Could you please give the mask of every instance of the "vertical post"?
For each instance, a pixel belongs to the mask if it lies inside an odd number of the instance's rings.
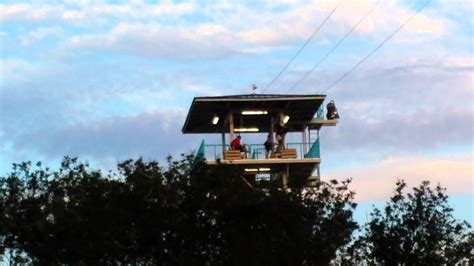
[[[273,137],[274,129],[274,117],[271,117],[270,120],[270,129],[269,131],[272,135]]]
[[[284,189],[287,189],[288,187],[289,171],[289,164],[286,164],[284,170],[282,172],[282,185]]]
[[[225,127],[223,127],[222,132],[222,159],[224,159],[225,149],[226,151],[225,145],[226,147],[225,138]]]
[[[229,121],[229,132],[230,142],[233,142],[231,141],[235,138],[234,135],[234,125],[233,116],[233,112],[230,112],[229,115],[228,119]]]
[[[318,168],[316,168],[317,176],[317,180],[320,181],[321,180],[320,173],[320,166],[319,165],[315,166]]]
[[[302,144],[303,152],[303,156],[306,155],[308,147],[307,149],[307,147],[306,140],[305,142],[306,136],[306,125],[303,125],[302,132]]]
[[[308,138],[307,142],[308,140],[308,145],[313,145],[313,143],[311,143],[311,128],[310,130],[308,126]]]

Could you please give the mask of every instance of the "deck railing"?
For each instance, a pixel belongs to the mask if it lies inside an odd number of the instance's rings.
[[[297,158],[320,158],[319,147],[319,139],[315,143],[287,143],[286,146],[287,149],[296,149]],[[206,144],[203,140],[197,152],[197,156],[201,156],[207,160],[211,160],[224,159],[223,153],[223,149],[222,144]],[[263,144],[246,144],[247,150],[248,151],[247,156],[248,159],[265,159],[265,148]],[[229,150],[231,146],[225,145],[225,150]],[[276,152],[276,144],[274,149]]]

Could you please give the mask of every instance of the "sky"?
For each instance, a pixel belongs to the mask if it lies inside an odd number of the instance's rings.
[[[338,83],[332,85],[380,44],[427,1],[324,1],[274,0],[252,1],[91,1],[87,0],[15,1],[3,0],[0,4],[0,176],[10,172],[12,163],[26,161],[42,161],[55,168],[64,155],[75,156],[102,170],[113,170],[120,160],[140,157],[163,162],[167,155],[177,156],[196,150],[203,138],[209,143],[220,143],[220,136],[182,135],[181,129],[193,97],[244,94],[251,93],[252,84],[258,85],[257,93],[286,94],[325,94],[336,102],[341,118],[337,127],[324,128],[321,133],[321,172],[323,180],[351,178],[359,207],[356,214],[363,221],[373,205],[380,206],[392,195],[397,178],[405,179],[410,187],[417,186],[424,180],[446,187],[457,218],[474,223],[474,117],[473,2],[466,0],[433,0],[370,57]],[[334,13],[278,79],[269,87],[270,82],[291,59],[337,5]],[[290,135],[287,141],[299,141],[299,136]],[[339,46],[333,47],[358,24]],[[315,70],[298,83],[317,64]],[[370,11],[366,18],[357,24]]]

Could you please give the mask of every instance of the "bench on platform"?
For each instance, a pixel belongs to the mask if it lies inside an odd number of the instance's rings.
[[[297,158],[297,154],[296,149],[283,149],[282,151],[281,149],[281,153],[280,155],[282,159],[295,159]]]
[[[225,151],[224,155],[224,159],[227,160],[238,160],[242,159],[241,152],[240,150],[227,150],[229,151]]]

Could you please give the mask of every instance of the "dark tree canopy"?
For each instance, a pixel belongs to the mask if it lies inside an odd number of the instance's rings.
[[[396,183],[396,189],[394,194],[387,203],[383,211],[376,208],[372,212],[370,221],[365,225],[363,233],[348,249],[348,264],[362,263],[392,265],[453,265],[461,262],[466,264],[474,261],[474,235],[467,222],[459,222],[452,215],[453,210],[449,205],[445,189],[438,185],[433,190],[426,180],[418,187],[413,188],[413,192],[405,194],[406,183],[402,179]]]
[[[352,233],[357,227],[352,217],[354,194],[347,189],[349,181],[321,183],[314,189],[285,191],[277,188],[253,189],[243,182],[233,169],[223,168],[209,168],[201,161],[191,155],[176,161],[169,159],[167,167],[163,167],[156,162],[145,162],[141,159],[122,162],[118,166],[118,173],[103,174],[72,158],[65,158],[60,169],[55,171],[45,168],[39,163],[33,168],[30,163],[15,164],[11,174],[0,179],[0,254],[7,253],[6,259],[16,262],[28,262],[47,265],[68,264],[100,265],[105,264],[212,265],[325,265],[335,258],[337,250],[350,241]]]

